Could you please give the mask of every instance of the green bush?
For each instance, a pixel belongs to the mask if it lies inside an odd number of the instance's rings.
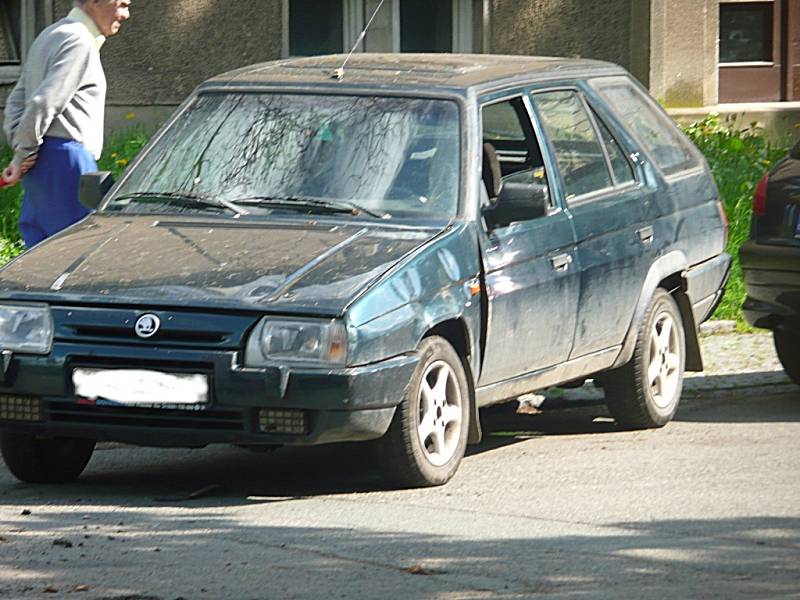
[[[738,248],[748,236],[753,194],[758,181],[771,166],[787,152],[788,145],[771,143],[760,129],[754,126],[740,129],[713,115],[684,127],[685,132],[707,158],[717,183],[730,223],[728,251],[734,258],[734,266],[724,299],[715,314],[715,318],[736,320],[742,325],[741,306],[745,293],[738,257]],[[0,264],[7,262],[23,249],[17,226],[22,191],[20,185],[15,188],[0,190]],[[147,141],[148,135],[142,130],[135,129],[111,137],[99,162],[100,169],[112,171],[117,178]],[[8,147],[0,147],[0,164],[5,165],[11,157]]]
[[[715,313],[714,318],[736,320],[740,326],[744,326],[741,309],[745,291],[737,250],[749,235],[753,196],[757,183],[776,161],[785,156],[788,150],[788,144],[777,144],[769,141],[762,130],[754,125],[743,129],[734,127],[730,121],[724,121],[714,114],[684,127],[684,131],[706,157],[714,176],[728,216],[730,227],[727,251],[734,257],[733,268],[723,301]]]

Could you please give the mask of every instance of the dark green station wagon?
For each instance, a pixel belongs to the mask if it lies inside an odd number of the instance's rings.
[[[147,445],[197,447],[212,443],[265,446],[375,440],[383,469],[398,485],[440,485],[453,477],[468,444],[481,440],[479,409],[544,387],[592,378],[604,388],[609,409],[622,428],[665,426],[677,410],[684,371],[703,369],[696,331],[721,298],[731,259],[724,251],[728,225],[705,160],[640,86],[619,66],[593,61],[501,56],[363,54],[341,71],[342,55],[285,60],[248,67],[210,79],[194,92],[113,187],[106,174],[88,174],[82,181],[82,200],[97,209],[84,220],[20,256],[0,272],[0,424],[3,458],[14,476],[28,482],[62,482],[79,477],[99,440]]]

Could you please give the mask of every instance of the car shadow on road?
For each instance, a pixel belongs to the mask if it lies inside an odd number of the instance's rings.
[[[69,505],[78,502],[101,501],[135,507],[167,505],[194,507],[253,503],[257,497],[259,502],[282,502],[317,496],[396,490],[381,475],[380,460],[374,444],[368,442],[314,447],[286,447],[267,453],[226,446],[212,446],[201,450],[136,448],[115,444],[100,444],[85,472],[77,482],[58,486],[46,486],[11,483],[11,475],[0,476],[0,505],[35,503],[46,497],[48,503]],[[484,437],[480,444],[468,447],[468,457],[484,453],[539,437],[612,432],[617,428],[602,406],[576,407],[533,414],[515,413],[516,403],[484,410],[482,418]]]
[[[170,570],[188,570],[187,561],[207,566],[195,577],[183,579],[180,597],[209,597],[204,586],[224,578],[230,592],[249,599],[246,590],[259,589],[258,597],[313,598],[349,597],[424,599],[435,597],[548,598],[645,598],[734,597],[761,598],[794,597],[800,572],[796,560],[800,530],[799,518],[761,516],[721,519],[686,519],[604,523],[587,528],[578,522],[554,524],[511,510],[505,518],[518,524],[517,533],[463,538],[463,532],[442,533],[399,531],[391,527],[310,527],[253,523],[233,514],[197,511],[190,515],[144,511],[127,515],[114,537],[94,532],[84,536],[74,514],[53,510],[8,536],[8,552],[0,555],[0,596],[5,589],[12,598],[19,586],[52,581],[67,585],[76,581],[90,582],[93,587],[111,586],[122,569],[133,574],[134,586],[126,595],[107,595],[103,599],[138,598],[165,600],[176,596],[163,592],[171,582]],[[24,580],[14,579],[16,556],[27,548],[36,550]],[[153,563],[145,560],[155,552],[164,578],[153,577]],[[48,544],[54,533],[62,540],[60,545]],[[119,555],[117,563],[107,557]],[[97,564],[96,556],[107,556]],[[477,511],[474,518],[486,518]]]
[[[284,502],[299,498],[397,489],[382,479],[375,445],[369,442],[305,448],[282,448],[270,453],[256,453],[244,449],[222,446],[191,450],[140,449],[116,445],[101,445],[79,482],[55,488],[4,482],[0,475],[0,504],[35,502],[44,497],[50,502],[69,504],[86,497],[133,506],[167,505],[210,506],[252,502],[246,498],[259,497],[264,502]],[[486,408],[481,411],[483,442],[467,448],[467,458],[499,450],[512,445],[555,436],[626,434],[612,419],[596,390],[586,388],[586,398],[580,399],[580,389],[569,392],[578,400],[556,397],[546,400],[541,409],[518,407],[516,402]],[[740,392],[686,394],[675,417],[675,421],[704,423],[793,422],[800,420],[800,393],[784,387],[782,394],[757,396]]]

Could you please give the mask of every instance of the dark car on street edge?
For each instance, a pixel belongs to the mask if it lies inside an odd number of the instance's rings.
[[[744,317],[751,325],[772,330],[777,354],[786,372],[794,382],[800,384],[800,143],[798,143],[784,160],[780,161],[758,184],[754,197],[750,237],[740,248],[740,257],[747,293],[743,309]]]
[[[27,482],[61,482],[79,477],[98,441],[192,448],[220,442],[255,447],[373,440],[382,469],[399,485],[439,485],[453,477],[468,444],[481,440],[479,409],[544,387],[592,378],[604,388],[610,412],[623,428],[661,427],[674,417],[685,371],[703,369],[696,331],[720,300],[731,262],[724,249],[728,228],[714,181],[702,156],[633,78],[617,65],[588,60],[478,55],[354,55],[342,73],[343,55],[292,59],[251,66],[216,77],[199,86],[111,188],[104,173],[83,176],[82,200],[98,209],[76,225],[22,255],[0,271],[0,423],[3,457],[13,475]]]

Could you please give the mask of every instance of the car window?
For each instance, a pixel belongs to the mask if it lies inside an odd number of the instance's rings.
[[[632,167],[620,145],[603,121],[592,111],[608,155],[616,185],[624,185],[635,181],[634,171]]]
[[[502,175],[503,181],[534,182],[546,184],[543,160],[538,142],[530,120],[530,116],[521,95],[512,98],[487,104],[481,108],[484,144],[489,144],[496,152]]]
[[[555,157],[565,185],[565,195],[567,200],[589,193],[611,187],[612,183],[602,146],[582,101],[576,92],[569,90],[535,93],[534,98],[543,127],[554,149]]]
[[[482,111],[483,125],[483,137],[485,141],[495,142],[500,141],[513,141],[524,142],[526,137],[515,108],[512,101],[504,101],[485,106]]]
[[[133,170],[104,209],[131,212],[185,212],[190,203],[174,201],[180,193],[184,198],[209,198],[230,203],[246,203],[250,211],[266,210],[252,203],[271,201],[270,210],[292,209],[290,203],[322,209],[322,204],[354,205],[383,216],[455,215],[458,208],[460,173],[460,119],[458,106],[454,101],[399,97],[231,92],[201,94],[153,146]]]
[[[550,203],[549,185],[540,146],[530,119],[530,115],[522,95],[484,104],[481,108],[483,139],[483,158],[482,177],[487,199],[496,197],[504,185],[509,184],[527,186],[532,198],[544,196]]]
[[[691,143],[678,129],[669,117],[654,102],[629,80],[623,77],[592,79],[590,84],[606,102],[623,123],[627,125],[644,148],[660,168],[667,174],[678,172],[698,165],[697,152]]]

